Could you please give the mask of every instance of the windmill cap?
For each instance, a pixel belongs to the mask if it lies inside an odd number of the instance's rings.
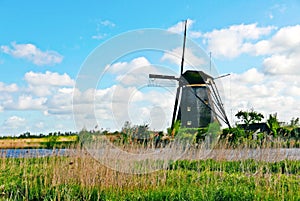
[[[196,71],[188,70],[182,75],[185,80],[190,84],[206,84],[206,80],[209,79],[214,79],[209,75],[207,74],[202,71]]]

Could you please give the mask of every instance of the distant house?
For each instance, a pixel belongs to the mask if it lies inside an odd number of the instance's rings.
[[[252,131],[256,132],[255,131],[259,130],[259,132],[263,132],[270,133],[270,130],[267,124],[268,123],[253,123],[248,125],[244,124],[240,124],[238,125],[239,127],[245,129],[243,130]]]

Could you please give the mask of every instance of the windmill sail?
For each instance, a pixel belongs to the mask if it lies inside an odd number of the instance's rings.
[[[183,45],[183,50],[182,54],[181,67],[180,75],[184,74],[183,73],[184,61],[185,50],[186,40],[186,35],[187,29],[186,31],[187,27],[187,20],[185,20],[184,36]]]
[[[172,123],[171,128],[174,128],[175,121],[181,119],[181,107],[178,107],[178,102],[182,100],[180,99],[179,101],[181,90],[182,92],[182,83],[180,79],[179,80],[179,86],[177,87],[175,100],[173,112],[172,119]],[[185,52],[186,38],[187,20],[185,20],[184,31],[184,36],[183,45],[182,56],[180,72],[180,78],[182,77],[184,64],[184,58]]]

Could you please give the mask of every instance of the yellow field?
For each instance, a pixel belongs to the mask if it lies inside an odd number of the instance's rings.
[[[44,144],[50,141],[52,139],[49,137],[43,137],[39,138],[28,138],[20,139],[16,138],[8,139],[0,139],[0,149],[15,148],[35,148],[44,147],[43,143]],[[76,142],[78,137],[76,136],[58,136],[55,141],[56,143],[67,142]]]

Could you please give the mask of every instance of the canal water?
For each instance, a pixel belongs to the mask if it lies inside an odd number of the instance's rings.
[[[300,148],[278,148],[276,149],[232,149],[210,150],[200,150],[194,151],[190,150],[189,153],[183,154],[179,159],[195,159],[193,160],[202,159],[206,159],[210,158],[218,160],[241,160],[250,159],[266,161],[278,161],[287,159],[288,160],[300,160]],[[27,158],[38,157],[61,156],[70,156],[79,155],[83,153],[82,151],[71,149],[0,149],[0,158]],[[119,154],[120,150],[115,148],[116,149],[110,149],[110,153],[115,152]],[[165,158],[160,158],[160,155],[158,155],[151,159],[167,159]],[[169,149],[167,148],[165,149],[158,149],[155,151],[165,151]],[[106,151],[101,149],[102,150],[97,150],[97,153],[104,152]],[[110,157],[109,154],[103,153],[100,155],[106,155],[106,157]],[[140,157],[143,158],[143,154],[140,155]]]
[[[38,157],[57,156],[69,156],[71,152],[71,150],[69,149],[0,149],[0,158],[4,158],[2,157],[9,158],[26,158]]]

